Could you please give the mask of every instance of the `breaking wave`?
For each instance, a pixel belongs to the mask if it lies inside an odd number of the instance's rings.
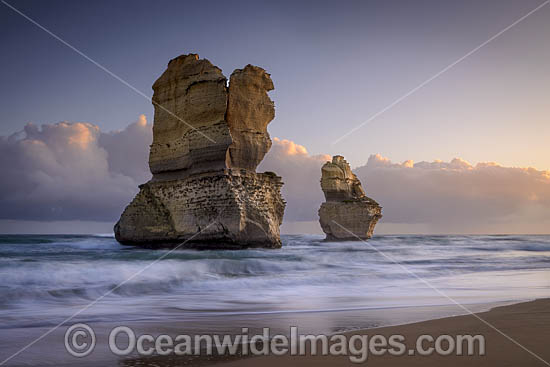
[[[54,323],[65,315],[64,309],[84,305],[100,297],[105,297],[86,314],[89,319],[102,320],[166,317],[167,313],[179,318],[184,314],[282,312],[424,305],[434,304],[434,292],[410,273],[422,277],[454,297],[484,301],[534,298],[547,295],[550,288],[550,236],[378,236],[367,243],[325,243],[320,236],[296,235],[283,237],[283,248],[279,250],[256,249],[236,251],[150,250],[121,246],[110,236],[12,236],[0,236],[0,307],[4,310],[0,315],[2,327],[41,323]],[[399,261],[395,263],[379,252]]]

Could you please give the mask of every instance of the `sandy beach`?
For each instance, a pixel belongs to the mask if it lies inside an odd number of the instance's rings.
[[[494,308],[489,311],[476,314],[479,318],[473,315],[450,317],[396,326],[369,329],[346,333],[347,338],[355,335],[366,336],[382,335],[387,337],[398,334],[406,338],[407,350],[415,348],[415,342],[419,335],[430,335],[435,338],[441,335],[448,335],[452,337],[459,335],[483,335],[485,339],[485,355],[451,355],[443,356],[434,354],[429,356],[410,355],[406,353],[401,356],[375,356],[371,355],[360,365],[381,366],[502,366],[547,366],[550,360],[550,350],[547,345],[550,338],[550,299],[541,299],[532,301]],[[292,366],[347,366],[354,365],[347,356],[311,356],[309,349],[305,356],[276,356],[246,357],[232,356],[190,357],[163,357],[133,358],[120,361],[120,365],[127,367],[134,366],[148,366],[171,367],[184,365],[189,366],[208,366],[213,365],[226,367],[239,366],[261,366],[265,367]],[[483,319],[487,324],[479,319]]]
[[[370,356],[365,363],[371,366],[481,366],[542,366],[549,365],[546,361],[550,361],[550,349],[547,344],[550,339],[550,299],[541,299],[523,303],[495,308],[487,312],[479,313],[480,317],[496,329],[490,327],[472,315],[452,317],[404,325],[364,330],[347,334],[375,335],[379,334],[388,336],[394,334],[400,334],[406,337],[408,348],[413,347],[414,341],[419,335],[429,334],[435,337],[443,334],[452,335],[480,334],[485,337],[486,347],[486,356],[444,356],[432,355],[427,357],[406,355],[396,357],[387,355],[381,356]],[[297,357],[281,356],[255,357],[224,363],[223,366],[256,366],[260,365],[264,367],[279,366],[347,366],[351,364],[347,357],[320,356],[306,356]],[[539,359],[501,334],[497,330],[505,334],[541,358]]]

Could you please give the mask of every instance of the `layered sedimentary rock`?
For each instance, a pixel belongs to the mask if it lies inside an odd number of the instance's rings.
[[[153,131],[153,141],[150,151],[149,164],[151,172],[155,175],[176,172],[178,177],[195,173],[220,170],[226,168],[226,157],[228,148],[232,142],[228,124],[225,119],[228,97],[227,80],[220,69],[214,66],[207,60],[202,60],[194,54],[177,57],[169,62],[167,69],[153,85],[154,94],[152,100],[155,109]]]
[[[266,126],[275,116],[274,104],[266,93],[274,88],[269,74],[261,68],[249,65],[232,73],[228,87],[227,80],[220,69],[194,54],[180,56],[170,61],[167,69],[153,85],[154,94],[152,99],[155,109],[153,140],[150,151],[149,164],[153,176],[152,180],[140,186],[140,191],[123,213],[115,228],[116,239],[123,244],[152,247],[180,245],[186,247],[220,248],[281,247],[279,228],[282,222],[285,205],[280,193],[282,185],[281,178],[272,173],[255,173],[256,168],[272,145]]]
[[[342,156],[336,155],[331,162],[324,163],[322,170],[321,187],[325,196],[326,202],[322,204],[319,210],[320,224],[326,235],[326,240],[354,240],[367,239],[372,236],[376,223],[382,216],[382,208],[377,202],[366,196],[359,180],[351,170],[349,165]]]
[[[267,125],[275,116],[274,105],[266,92],[274,89],[272,81],[268,74],[261,68],[249,65],[242,69],[237,69],[231,74],[229,85],[229,95],[227,111],[227,119],[233,139],[233,142],[229,148],[229,166],[254,170],[258,166],[271,147],[272,143],[267,130]]]

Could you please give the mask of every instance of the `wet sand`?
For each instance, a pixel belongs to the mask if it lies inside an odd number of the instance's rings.
[[[542,299],[523,303],[495,308],[487,312],[479,313],[480,317],[540,357],[539,359],[472,315],[452,317],[404,325],[363,330],[347,334],[373,335],[378,334],[385,335],[400,334],[406,337],[407,349],[413,347],[417,337],[423,334],[429,334],[435,337],[443,334],[452,335],[480,334],[485,336],[486,352],[484,356],[458,356],[454,355],[444,356],[433,355],[429,356],[389,356],[369,356],[365,364],[372,366],[449,366],[550,366],[550,299]],[[348,366],[352,365],[348,357],[318,356],[279,356],[255,357],[234,361],[227,361],[219,365],[226,367],[235,366],[258,366],[267,367],[286,366]]]
[[[370,353],[365,364],[377,366],[520,366],[550,366],[529,353],[472,315],[438,318],[440,312],[449,315],[449,311],[437,306],[421,310],[404,308],[355,312],[339,316],[338,320],[347,320],[348,326],[370,324],[369,318],[380,320],[380,313],[408,315],[409,320],[426,316],[428,310],[432,320],[378,328],[372,327],[345,333],[349,338],[353,335],[404,335],[408,350],[413,349],[418,335],[427,334],[436,337],[440,335],[484,335],[486,351],[484,356],[451,355],[411,356],[407,354],[400,356],[375,356]],[[348,356],[290,356],[189,356],[117,357],[107,351],[106,343],[111,325],[92,324],[96,331],[98,344],[94,353],[84,358],[76,358],[69,355],[63,348],[63,334],[66,328],[60,328],[37,343],[20,355],[6,364],[11,366],[28,365],[73,366],[156,366],[160,367],[191,366],[279,366],[352,366]],[[550,299],[541,299],[533,301],[496,307],[486,312],[477,313],[481,318],[545,360],[550,362]],[[255,323],[250,317],[235,320],[221,319],[200,320],[201,333],[225,333],[231,323],[233,331],[237,325],[258,325],[268,322],[268,315],[259,315]],[[132,325],[138,333],[157,331],[152,334],[164,333],[175,336],[183,331],[194,333],[196,329],[187,323],[166,322],[138,323]],[[31,329],[3,330],[5,343],[2,349],[8,354],[36,336],[39,330]],[[300,333],[320,334],[325,327],[317,329],[310,327],[315,321],[314,315],[292,314],[273,324],[292,324],[292,316],[301,327]],[[480,305],[469,305],[469,309],[488,309]],[[256,326],[250,332],[261,332]],[[317,324],[323,319],[316,315]],[[283,328],[275,328],[279,333]],[[341,333],[333,329],[332,333]]]

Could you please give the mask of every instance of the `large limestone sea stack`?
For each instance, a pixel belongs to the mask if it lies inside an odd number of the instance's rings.
[[[372,237],[375,225],[382,216],[382,208],[377,202],[366,196],[359,180],[351,170],[349,164],[342,156],[336,155],[331,162],[324,163],[322,170],[321,187],[327,201],[322,204],[319,210],[320,224],[326,235],[326,240],[330,241],[345,240],[363,240]]]
[[[270,76],[261,68],[249,65],[232,73],[229,84],[219,68],[195,54],[181,55],[169,62],[167,69],[153,85],[154,94],[152,99],[155,109],[152,144],[150,149],[149,166],[153,176],[150,181],[140,186],[140,191],[124,211],[114,229],[116,238],[121,244],[154,247],[175,246],[213,248],[281,247],[280,231],[285,205],[280,192],[282,184],[281,178],[272,173],[256,173],[255,169],[272,146],[266,125],[275,117],[274,104],[266,93],[274,88]]]

